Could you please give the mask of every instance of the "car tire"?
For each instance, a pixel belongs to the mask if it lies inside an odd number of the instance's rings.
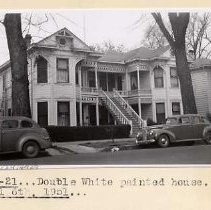
[[[159,136],[158,141],[159,142],[157,142],[160,147],[165,148],[169,146],[170,142],[168,135],[164,134],[163,134]]]
[[[207,134],[204,141],[205,141],[206,144],[211,144],[211,132],[207,133]]]
[[[22,149],[22,153],[24,157],[29,158],[33,158],[37,156],[38,156],[39,152],[40,152],[40,148],[38,144],[39,143],[37,143],[34,141],[29,141],[25,143],[24,144]]]

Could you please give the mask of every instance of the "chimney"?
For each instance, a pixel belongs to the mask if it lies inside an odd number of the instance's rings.
[[[194,51],[195,50],[189,50],[187,56],[189,61],[190,60],[191,61],[195,60]]]
[[[29,48],[29,45],[30,47],[32,37],[31,34],[26,34],[25,36],[25,40],[27,48]]]

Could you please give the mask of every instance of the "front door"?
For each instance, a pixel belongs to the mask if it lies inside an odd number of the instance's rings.
[[[103,91],[107,91],[107,82],[106,77],[107,79],[106,74],[107,73],[101,72],[99,74],[99,83],[100,89],[101,87]]]
[[[113,90],[115,87],[115,78],[114,74],[109,73],[107,78],[108,80],[108,91],[113,91]]]
[[[156,113],[157,123],[160,124],[164,124],[165,122],[165,103],[156,103]]]
[[[123,76],[119,75],[117,77],[117,90],[121,91],[122,89],[122,77]]]

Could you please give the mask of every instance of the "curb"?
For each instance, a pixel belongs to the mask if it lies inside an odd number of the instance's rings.
[[[78,153],[65,147],[54,145],[53,144],[51,148],[60,151],[58,152],[68,153],[66,152],[73,154],[78,154]]]

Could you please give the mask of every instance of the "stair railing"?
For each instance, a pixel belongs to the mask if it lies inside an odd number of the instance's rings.
[[[140,127],[144,127],[145,123],[143,119],[137,114],[127,101],[119,94],[117,90],[114,89],[113,92],[114,97],[116,97],[120,103],[125,109],[125,110],[135,118],[137,119]]]
[[[116,105],[110,98],[106,93],[106,92],[102,90],[101,92],[103,96],[101,97],[104,97],[106,100],[106,104],[111,112],[116,115],[117,115],[117,116],[119,120],[122,124],[129,124],[131,127],[130,134],[132,134],[132,129],[133,129],[132,125],[132,121],[128,119],[127,118]]]

